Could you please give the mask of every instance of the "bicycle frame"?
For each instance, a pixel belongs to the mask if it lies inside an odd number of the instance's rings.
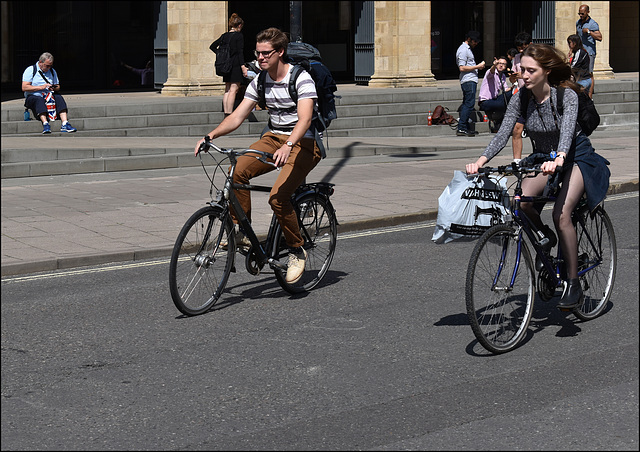
[[[555,261],[543,252],[543,247],[536,238],[536,234],[537,230],[532,222],[526,214],[520,207],[521,202],[529,202],[533,203],[538,202],[555,202],[556,198],[552,196],[547,197],[537,196],[525,196],[516,194],[514,197],[514,207],[512,210],[512,215],[514,220],[521,228],[529,239],[529,241],[539,257],[543,264],[543,268],[546,269],[556,287],[562,284],[560,265],[563,263],[562,254],[562,249],[558,245],[558,253]],[[521,251],[521,245],[522,235],[518,241],[518,260],[514,274],[514,278],[517,272]]]
[[[287,266],[274,258],[278,253],[275,243],[277,231],[279,225],[276,216],[272,216],[266,239],[263,243],[258,238],[245,212],[239,202],[234,190],[244,190],[266,192],[271,192],[271,187],[261,185],[233,183],[233,179],[237,162],[237,155],[230,152],[223,152],[228,156],[231,166],[230,170],[225,176],[224,188],[218,191],[215,199],[210,202],[210,206],[218,206],[223,209],[224,214],[229,216],[229,205],[233,208],[240,226],[252,245],[252,251],[256,258],[256,263],[260,266],[267,264],[273,268],[277,268],[286,272]],[[324,197],[328,205],[332,208],[329,198],[333,192],[333,184],[320,182],[298,186],[293,196],[294,201],[310,193]],[[261,157],[252,156],[275,167],[274,163],[268,162],[265,158],[273,158],[272,154],[263,151],[251,150],[245,150],[258,155]],[[304,225],[299,224],[301,233],[307,242],[312,241]],[[208,145],[221,152],[221,150],[209,142]]]
[[[516,186],[514,190],[514,200],[511,208],[512,220],[516,222],[520,228],[518,240],[517,258],[510,281],[510,287],[513,288],[519,267],[522,250],[522,231],[523,231],[542,262],[544,268],[551,279],[551,283],[558,288],[563,283],[562,272],[563,259],[561,246],[559,246],[556,258],[551,257],[544,253],[543,246],[536,237],[538,230],[526,214],[521,208],[521,202],[542,203],[555,202],[557,198],[553,196],[523,196],[521,185],[524,178],[524,173],[517,170],[513,172],[517,178]],[[582,199],[574,210],[574,223],[577,234],[580,227],[580,233],[584,234],[595,253],[601,248],[594,243],[594,239],[585,226],[582,215],[575,215],[584,205]],[[602,262],[602,256],[597,254],[597,261],[578,271],[579,278]],[[502,270],[502,266],[500,266],[494,279],[493,287],[498,280]]]

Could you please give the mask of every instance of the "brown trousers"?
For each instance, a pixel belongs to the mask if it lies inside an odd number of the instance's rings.
[[[321,159],[321,153],[313,138],[303,138],[292,150],[286,164],[282,167],[270,193],[269,203],[281,226],[287,245],[292,248],[304,245],[304,240],[300,232],[297,217],[291,201],[291,197],[297,188]],[[270,172],[275,169],[272,165],[266,164],[252,157],[242,156],[238,160],[234,176],[234,183],[248,184],[251,178]],[[289,135],[276,135],[268,131],[260,140],[252,144],[249,148],[266,152],[273,153],[289,140]],[[251,194],[249,190],[235,190],[236,195],[250,222],[251,220]],[[237,219],[232,209],[233,220],[237,223]]]

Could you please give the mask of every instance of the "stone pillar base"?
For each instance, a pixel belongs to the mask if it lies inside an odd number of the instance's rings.
[[[373,74],[367,86],[374,87],[392,87],[396,88],[409,87],[417,87],[434,86],[436,85],[436,81],[433,75],[425,76],[406,76],[396,75],[382,76]]]
[[[225,85],[220,79],[219,81],[212,79],[199,81],[191,80],[169,79],[164,85],[160,94],[170,96],[183,96],[187,97],[194,96],[214,96],[224,94]]]
[[[609,69],[594,69],[593,75],[595,80],[615,79],[615,74],[610,67]]]

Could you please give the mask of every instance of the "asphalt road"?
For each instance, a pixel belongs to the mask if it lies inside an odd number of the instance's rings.
[[[474,242],[431,243],[433,224],[425,223],[341,235],[334,261],[324,284],[307,295],[295,297],[283,292],[270,272],[254,278],[242,270],[230,277],[229,292],[212,312],[196,317],[183,317],[173,306],[168,290],[168,262],[164,259],[2,279],[2,450],[634,450],[638,450],[638,193],[609,197],[606,206],[616,228],[619,264],[614,294],[604,315],[584,323],[555,309],[554,302],[537,302],[527,339],[516,351],[493,357],[478,345],[467,322],[464,301],[464,276]]]

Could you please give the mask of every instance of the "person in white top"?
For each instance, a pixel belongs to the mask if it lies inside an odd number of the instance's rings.
[[[267,72],[264,88],[264,95],[269,113],[270,130],[249,148],[273,153],[273,163],[281,169],[270,193],[269,203],[281,226],[290,253],[286,280],[290,283],[298,282],[304,271],[307,252],[303,249],[304,239],[300,232],[296,213],[291,202],[291,196],[321,159],[321,153],[310,127],[316,107],[317,94],[314,81],[306,71],[302,71],[295,82],[299,100],[295,103],[289,94],[288,85],[293,66],[286,62],[287,36],[278,28],[269,28],[257,34],[255,54],[261,70]],[[244,98],[237,108],[218,125],[207,137],[212,140],[225,135],[237,129],[255,108],[259,101],[257,76],[247,88]],[[233,183],[248,184],[250,179],[273,170],[273,166],[248,156],[241,156],[238,160]],[[236,195],[248,217],[251,221],[251,198],[249,190],[236,190]],[[242,247],[249,242],[241,231],[237,231],[236,243]],[[196,156],[201,143],[206,139],[202,138],[195,146]],[[234,223],[239,223],[234,215]]]

